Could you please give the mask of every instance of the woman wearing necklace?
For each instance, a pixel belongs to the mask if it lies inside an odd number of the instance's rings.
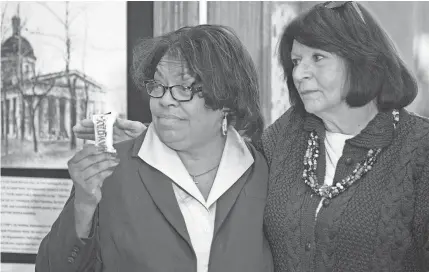
[[[270,168],[269,189],[264,218],[264,228],[272,250],[276,272],[305,271],[351,271],[428,272],[429,265],[429,120],[410,113],[403,108],[413,101],[417,93],[417,85],[414,78],[405,66],[387,35],[367,10],[356,2],[327,2],[316,6],[296,18],[285,28],[279,44],[279,58],[285,74],[292,107],[262,134],[262,147]]]
[[[249,54],[231,30],[223,26],[204,25],[183,28],[156,38],[144,40],[134,51],[134,77],[137,85],[150,95],[150,107],[153,121],[148,129],[135,138],[116,145],[118,159],[99,151],[93,146],[86,146],[69,161],[69,172],[74,184],[69,200],[47,236],[42,241],[36,261],[36,271],[94,271],[197,272],[273,272],[272,254],[263,232],[263,216],[268,183],[268,168],[263,155],[241,137],[237,130],[242,131],[246,137],[260,137],[263,126],[258,99],[259,93],[256,69]]]
[[[264,219],[264,229],[271,248],[276,272],[311,271],[365,272],[372,271],[429,272],[429,120],[411,113],[404,109],[413,101],[417,93],[417,85],[413,76],[405,66],[390,39],[371,14],[359,4],[354,2],[328,2],[315,6],[292,21],[285,29],[279,44],[279,59],[284,71],[292,106],[286,113],[265,130],[258,145],[263,152],[270,168],[269,187]],[[120,135],[145,129],[140,123],[119,121],[115,129]],[[92,138],[91,121],[84,121],[75,129],[80,138]]]

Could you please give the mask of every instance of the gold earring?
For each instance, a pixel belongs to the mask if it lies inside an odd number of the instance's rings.
[[[227,123],[227,113],[225,113],[224,116],[222,123],[222,135],[225,136],[227,135],[227,128],[228,130]]]

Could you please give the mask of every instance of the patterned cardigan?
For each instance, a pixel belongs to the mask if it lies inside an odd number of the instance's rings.
[[[400,120],[396,129],[392,126],[393,118],[391,112],[380,112],[360,134],[346,141],[342,156],[338,163],[334,179],[334,184],[351,173],[357,163],[364,159],[369,148],[379,147],[383,148],[372,170],[355,183],[347,190],[335,198],[324,202],[316,221],[315,212],[321,198],[312,195],[310,189],[302,180],[304,154],[306,149],[309,132],[315,130],[320,138],[320,153],[317,176],[320,183],[323,183],[325,174],[324,126],[321,120],[315,116],[307,113],[300,113],[292,107],[264,132],[259,146],[263,151],[270,167],[269,191],[264,219],[264,228],[272,250],[276,272],[341,271],[353,272],[376,271],[425,272],[429,271],[429,120],[415,115],[404,110],[400,110]]]

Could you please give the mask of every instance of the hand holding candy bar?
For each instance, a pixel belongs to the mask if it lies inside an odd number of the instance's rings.
[[[102,197],[101,189],[105,179],[112,174],[115,168],[119,164],[119,159],[114,155],[110,153],[101,151],[100,149],[93,145],[85,145],[82,150],[76,153],[68,163],[68,169],[75,188],[75,196],[74,200],[75,212],[76,229],[80,237],[85,237],[89,232],[94,212]]]
[[[116,114],[108,113],[110,114],[102,114],[94,115],[92,119],[95,135],[95,145],[85,145],[83,149],[77,153],[68,163],[68,167],[70,175],[73,181],[75,190],[74,205],[76,228],[78,236],[83,238],[88,236],[91,226],[93,216],[97,206],[100,201],[102,196],[101,189],[105,179],[110,175],[118,164],[120,160],[115,157],[116,151],[113,145],[113,125],[116,119]]]
[[[146,126],[140,122],[127,120],[125,119],[117,118],[114,124],[113,129],[113,143],[116,143],[134,138],[141,134],[146,128]],[[75,136],[80,139],[89,140],[95,140],[95,135],[94,124],[92,119],[84,119],[77,124],[73,129]]]

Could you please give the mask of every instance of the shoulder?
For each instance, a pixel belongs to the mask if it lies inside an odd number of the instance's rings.
[[[415,147],[419,149],[423,149],[427,152],[429,152],[428,147],[429,149],[429,118],[423,117],[411,112],[406,112],[409,116],[409,124],[411,124],[411,129],[408,138],[408,140],[413,142]]]
[[[291,107],[281,116],[272,124],[266,128],[262,136],[264,142],[265,141],[271,139],[285,132],[292,132],[298,128],[304,121],[304,113],[301,112],[294,107]]]
[[[268,173],[268,169],[267,162],[262,152],[257,149],[253,144],[251,141],[245,141],[246,144],[248,148],[254,159],[254,167],[259,171],[267,171]]]
[[[423,168],[429,168],[429,119],[410,112],[406,112],[409,116],[408,122],[411,127],[407,136],[404,144],[413,151],[413,156],[415,163],[417,177],[419,177],[422,172]]]
[[[279,141],[282,141],[283,137],[287,137],[286,133],[294,133],[302,124],[305,116],[293,107],[291,107],[279,118],[272,124],[265,129],[259,142],[256,147],[261,150],[267,159],[268,163],[271,163],[272,154]]]
[[[282,115],[269,126],[267,127],[263,133],[263,138],[269,138],[273,136],[277,135],[288,126],[293,118],[297,113],[296,109],[293,107],[291,107]]]
[[[429,118],[421,116],[417,114],[410,112],[408,112],[412,121],[414,130],[417,134],[414,136],[418,139],[428,139],[429,135]]]
[[[246,194],[250,194],[255,196],[259,196],[264,199],[266,199],[267,195],[268,186],[269,170],[267,162],[265,158],[261,152],[256,149],[250,141],[246,141],[247,146],[254,159],[254,162],[250,169],[248,178],[248,182],[245,188]]]

